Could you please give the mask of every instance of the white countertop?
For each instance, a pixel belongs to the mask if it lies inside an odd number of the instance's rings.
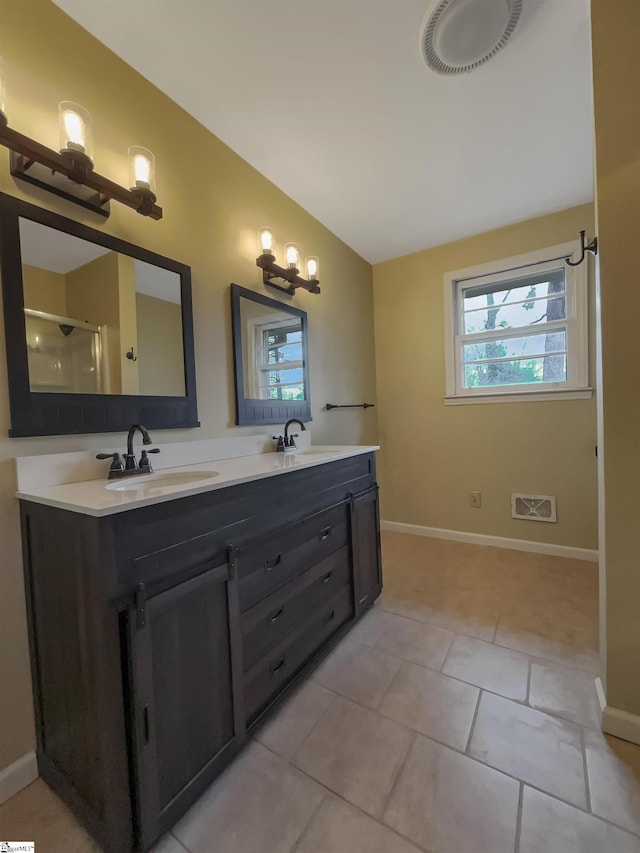
[[[94,516],[108,515],[269,477],[375,451],[379,446],[314,446],[292,453],[267,452],[254,455],[208,461],[160,470],[156,473],[109,481],[105,478],[39,488],[18,490],[15,495],[20,499]],[[162,480],[176,474],[186,474],[197,471],[201,478],[191,482],[160,485]],[[104,487],[108,485],[127,485],[136,483],[136,489],[120,491]],[[211,479],[204,479],[200,472],[211,472]]]

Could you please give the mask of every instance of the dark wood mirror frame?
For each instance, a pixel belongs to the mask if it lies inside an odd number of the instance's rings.
[[[275,424],[284,423],[291,418],[297,418],[306,422],[311,421],[311,414],[308,345],[308,329],[307,312],[235,284],[231,284],[231,299],[236,407],[236,425],[263,424]],[[305,391],[305,400],[297,401],[283,401],[246,398],[244,392],[244,384],[242,334],[240,299],[244,298],[302,319],[302,332],[303,372]]]
[[[0,194],[0,273],[2,284],[11,422],[10,437],[49,435],[102,433],[127,430],[131,424],[142,423],[149,429],[174,429],[198,427],[196,390],[190,267],[8,195]],[[19,224],[22,217],[171,271],[180,275],[184,363],[185,395],[181,397],[31,392],[29,379]]]

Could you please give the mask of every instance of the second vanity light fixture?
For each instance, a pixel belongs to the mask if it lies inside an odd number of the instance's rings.
[[[4,105],[4,89],[2,69],[0,64],[0,144],[11,150],[10,169],[12,175],[68,199],[104,216],[109,216],[109,201],[113,199],[132,208],[142,215],[158,220],[162,218],[163,210],[156,204],[155,185],[155,156],[146,149],[137,146],[129,148],[129,190],[93,171],[91,116],[85,109],[65,100],[59,106],[60,152],[55,151],[9,127]]]
[[[285,244],[284,251],[286,266],[282,267],[276,264],[274,231],[269,227],[262,227],[260,231],[260,241],[261,253],[256,260],[256,265],[263,270],[263,283],[276,288],[290,294],[295,294],[296,289],[301,287],[314,294],[320,293],[318,276],[319,272],[319,260],[317,256],[308,256],[305,260],[306,279],[300,275],[301,267],[299,250],[296,244],[292,243]],[[279,279],[288,283],[288,287],[274,283],[274,279]]]

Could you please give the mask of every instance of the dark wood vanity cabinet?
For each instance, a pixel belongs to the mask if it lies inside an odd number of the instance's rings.
[[[99,518],[23,501],[21,508],[40,772],[109,852],[145,850],[171,827],[236,754],[252,730],[293,685],[373,602],[382,589],[375,455],[363,454],[267,478]]]

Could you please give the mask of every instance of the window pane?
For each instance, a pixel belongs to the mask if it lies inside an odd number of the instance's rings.
[[[469,388],[478,387],[490,387],[494,386],[566,381],[566,354],[518,359],[506,361],[465,365],[465,387]]]
[[[305,400],[304,394],[303,373],[302,367],[293,369],[275,370],[271,370],[264,374],[263,381],[267,383],[261,387],[260,392],[260,398],[288,400]]]
[[[566,351],[566,331],[555,331],[545,334],[531,335],[519,337],[505,338],[494,341],[485,341],[480,343],[466,344],[463,348],[463,359],[465,363],[488,359],[526,357],[542,355],[552,352]]]
[[[464,320],[464,333],[469,334],[502,328],[514,328],[538,325],[547,322],[566,319],[566,300],[564,295],[516,304],[505,303],[497,304],[492,303],[493,295],[489,294],[483,297],[485,303],[481,310],[465,311]]]

